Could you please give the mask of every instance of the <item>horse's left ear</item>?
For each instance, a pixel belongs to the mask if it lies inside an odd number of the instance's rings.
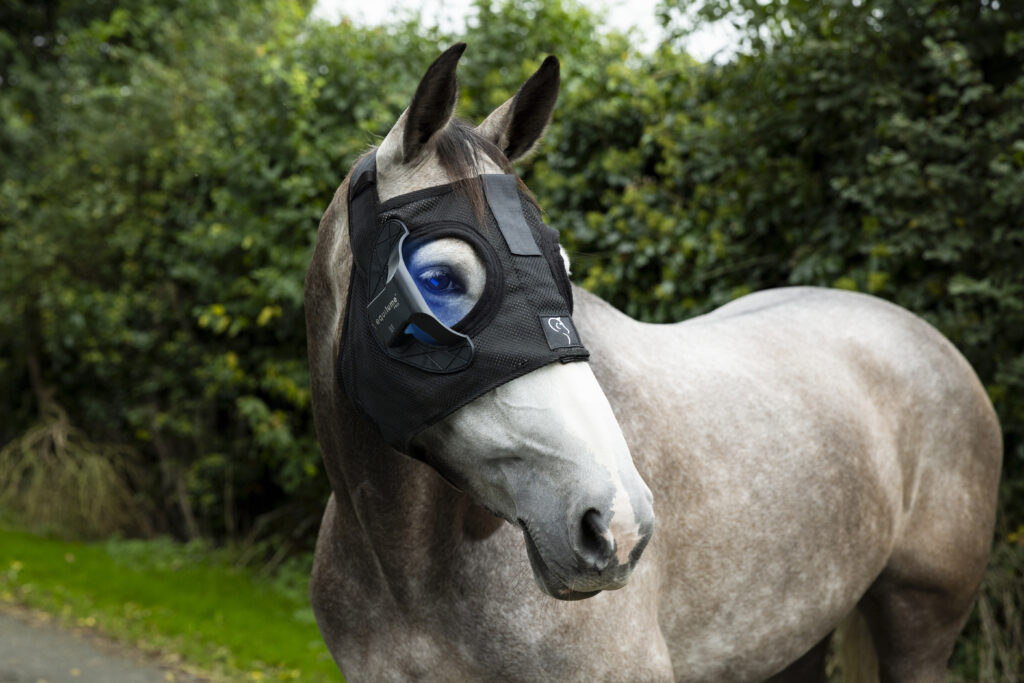
[[[547,57],[539,68],[519,89],[514,96],[495,110],[477,127],[476,132],[496,145],[510,161],[519,159],[531,151],[550,121],[560,86],[560,67],[558,59],[553,55]]]

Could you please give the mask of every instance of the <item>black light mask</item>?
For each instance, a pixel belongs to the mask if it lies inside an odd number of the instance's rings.
[[[453,183],[397,196],[380,205],[377,194],[375,154],[371,153],[355,166],[349,188],[349,232],[353,263],[338,369],[343,390],[393,447],[404,451],[413,435],[493,388],[554,361],[586,360],[589,356],[573,326],[571,290],[558,247],[557,233],[542,222],[538,208],[519,189],[514,175],[480,175],[487,207],[482,224],[474,213],[471,202]],[[486,268],[486,286],[472,309],[458,320],[443,322],[422,294],[414,276],[408,270],[406,256],[415,245],[446,237],[459,239],[470,245]]]

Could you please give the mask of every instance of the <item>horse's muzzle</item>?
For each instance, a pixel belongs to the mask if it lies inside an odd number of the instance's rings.
[[[616,590],[626,585],[653,531],[654,516],[649,503],[649,498],[645,497],[641,509],[631,508],[632,515],[626,524],[618,523],[613,514],[594,507],[586,507],[581,514],[570,515],[566,536],[548,529],[542,524],[532,524],[523,519],[517,520],[523,532],[527,550],[536,581],[545,593],[562,600],[578,600],[593,596],[603,590]]]

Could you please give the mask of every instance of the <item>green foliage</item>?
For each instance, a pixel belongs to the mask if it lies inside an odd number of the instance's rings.
[[[351,126],[331,125],[315,110],[326,72],[344,61],[335,56],[326,67],[315,60],[326,45],[297,42],[307,6],[296,3],[194,3],[123,7],[75,24],[76,11],[63,4],[52,33],[35,41],[36,51],[51,50],[50,58],[13,60],[3,78],[10,84],[31,84],[33,100],[14,87],[4,90],[4,148],[16,162],[0,193],[0,293],[0,343],[14,360],[2,369],[4,384],[26,391],[29,360],[41,359],[43,383],[59,386],[59,397],[95,438],[131,443],[151,462],[146,488],[164,514],[158,525],[188,533],[233,534],[251,525],[254,514],[289,497],[295,501],[289,527],[317,514],[326,494],[309,413],[308,375],[304,361],[302,282],[324,196],[332,192]],[[31,415],[16,389],[10,414]]]

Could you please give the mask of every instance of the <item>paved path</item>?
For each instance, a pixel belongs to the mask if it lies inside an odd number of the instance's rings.
[[[198,680],[179,671],[165,668],[144,659],[142,655],[115,646],[87,633],[77,633],[63,630],[49,621],[22,610],[12,611],[0,611],[0,683],[140,683],[193,682]]]

